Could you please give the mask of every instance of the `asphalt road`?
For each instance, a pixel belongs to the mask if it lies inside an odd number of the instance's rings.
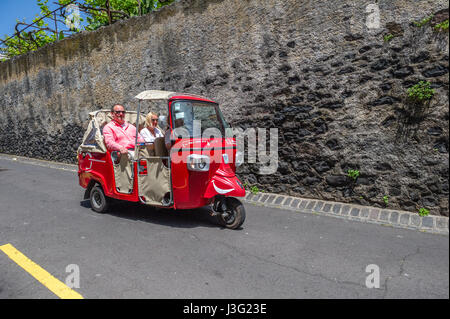
[[[98,214],[92,211],[88,201],[83,201],[83,189],[79,186],[76,172],[33,165],[18,161],[0,159],[0,246],[10,243],[22,253],[62,282],[71,274],[65,268],[73,263],[80,268],[80,288],[73,288],[85,298],[319,298],[449,298],[449,237],[445,236],[338,219],[324,216],[246,205],[247,218],[241,230],[228,230],[217,225],[204,209],[193,211],[158,211],[142,205],[119,202],[108,214]],[[0,298],[59,298],[0,250]],[[371,264],[379,266],[380,288],[366,288],[366,278],[373,272],[366,272],[366,267]]]

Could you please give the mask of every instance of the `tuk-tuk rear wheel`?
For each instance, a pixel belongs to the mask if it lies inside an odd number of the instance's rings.
[[[217,215],[217,219],[220,225],[230,229],[236,229],[240,227],[244,223],[246,215],[244,207],[242,203],[236,198],[229,197],[225,199],[227,208],[225,212],[219,212]]]
[[[109,207],[109,199],[105,196],[103,190],[98,184],[91,189],[90,195],[90,199],[91,207],[95,212],[101,213],[105,213]]]

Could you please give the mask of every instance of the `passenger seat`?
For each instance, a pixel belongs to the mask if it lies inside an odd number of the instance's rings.
[[[168,153],[165,143],[165,141],[164,137],[157,137],[154,141],[154,146],[155,156],[162,157],[167,157],[169,156]]]

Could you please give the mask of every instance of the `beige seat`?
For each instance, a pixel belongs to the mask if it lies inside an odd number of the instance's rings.
[[[155,156],[162,157],[168,157],[168,152],[165,144],[165,140],[164,137],[159,137],[154,140],[154,144]]]

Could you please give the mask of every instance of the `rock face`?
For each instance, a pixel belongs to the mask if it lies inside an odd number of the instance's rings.
[[[205,95],[219,103],[226,118],[233,126],[243,128],[278,128],[278,170],[272,175],[259,175],[259,164],[244,164],[237,172],[243,181],[269,192],[384,206],[383,196],[388,197],[388,207],[410,210],[426,207],[433,214],[448,215],[448,138],[449,134],[448,65],[448,33],[435,31],[431,25],[441,22],[435,19],[420,28],[411,23],[434,13],[448,17],[448,3],[444,1],[415,2],[407,0],[378,0],[380,28],[368,29],[367,22],[371,15],[363,1],[234,0],[185,0],[154,13],[72,37],[23,56],[0,63],[0,152],[74,163],[89,112],[119,103],[135,108],[134,96],[145,89],[185,91]],[[422,120],[413,122],[405,118],[405,90],[421,80],[429,80],[436,92]],[[346,176],[349,169],[359,170],[360,175],[355,182]],[[388,41],[383,39],[388,33],[394,36]]]

